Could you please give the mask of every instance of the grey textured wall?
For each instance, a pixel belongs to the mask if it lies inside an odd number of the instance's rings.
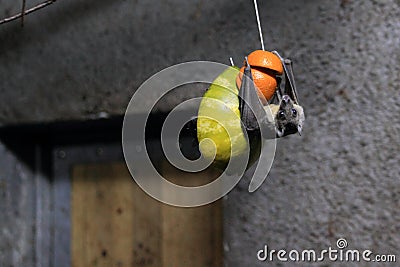
[[[24,153],[26,161],[22,161],[4,145],[0,142],[0,164],[1,168],[0,175],[0,253],[0,266],[31,266],[35,259],[35,239],[34,235],[36,207],[35,202],[35,186],[38,177],[34,169],[30,168],[28,162],[32,163],[34,154],[33,149],[28,147],[19,149],[19,152]]]
[[[272,249],[321,249],[336,246],[336,239],[342,237],[347,239],[350,249],[370,249],[376,253],[399,253],[400,239],[400,143],[400,10],[399,1],[342,1],[342,7],[338,1],[278,1],[266,1],[262,13],[268,15],[264,25],[274,24],[273,18],[279,15],[286,19],[271,34],[277,37],[276,44],[294,58],[301,100],[306,110],[306,125],[303,137],[293,136],[279,141],[275,161],[269,177],[260,190],[253,194],[246,193],[248,182],[242,180],[241,185],[231,193],[227,206],[226,230],[227,244],[226,260],[229,266],[266,266],[256,261],[255,252],[266,244]],[[274,4],[282,6],[273,8]]]
[[[372,0],[364,1],[271,0],[259,2],[267,49],[280,51],[295,61],[295,72],[301,101],[306,111],[306,122],[303,137],[293,136],[279,140],[275,162],[268,179],[258,191],[252,194],[247,193],[248,180],[244,179],[229,195],[225,211],[225,257],[227,266],[266,266],[256,260],[256,251],[266,244],[275,249],[320,249],[335,245],[337,237],[346,237],[351,248],[370,249],[377,253],[400,253],[400,158],[399,154],[400,108],[400,2],[396,0]],[[25,26],[22,30],[18,22],[0,26],[0,121],[2,125],[29,122],[95,118],[102,112],[122,114],[134,90],[148,77],[167,66],[189,60],[209,60],[227,63],[231,55],[237,63],[249,52],[259,47],[252,1],[184,1],[180,0],[160,1],[86,1],[60,1],[41,11],[26,17]],[[18,11],[20,3],[1,0],[0,17]],[[2,147],[1,156],[8,155]]]

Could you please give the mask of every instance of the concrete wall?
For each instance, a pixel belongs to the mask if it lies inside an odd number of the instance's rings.
[[[268,18],[276,18],[278,13],[284,20],[272,34],[278,38],[277,45],[294,58],[301,101],[305,107],[307,119],[303,137],[293,136],[279,141],[275,161],[269,177],[260,190],[253,194],[246,194],[248,182],[242,180],[241,187],[236,188],[230,195],[227,212],[227,249],[226,258],[229,266],[266,266],[256,261],[255,252],[266,244],[272,249],[323,249],[329,246],[336,248],[336,239],[342,237],[347,239],[350,248],[369,249],[377,253],[398,253],[400,241],[400,157],[399,153],[400,115],[400,10],[399,1],[342,1],[342,5],[337,1],[278,1],[266,1],[262,6]],[[281,9],[272,7],[281,4]]]
[[[1,165],[0,177],[0,266],[31,266],[35,259],[34,249],[35,243],[34,233],[36,207],[35,204],[35,186],[36,180],[35,171],[25,162],[21,161],[4,145],[0,143],[0,167]],[[29,160],[28,161],[32,162],[33,156],[32,149],[26,148],[21,150]]]
[[[227,266],[265,266],[256,260],[256,252],[265,244],[275,249],[321,249],[334,246],[337,238],[345,237],[351,248],[370,249],[377,253],[398,253],[400,246],[400,170],[399,164],[400,98],[400,2],[395,0],[372,0],[364,1],[271,0],[259,2],[267,49],[281,51],[283,55],[294,60],[300,100],[305,108],[307,117],[303,137],[293,136],[279,140],[275,162],[268,179],[256,193],[247,193],[248,180],[244,179],[229,195],[225,211],[225,255]],[[26,17],[24,29],[16,22],[0,26],[0,121],[2,125],[33,122],[96,118],[101,114],[122,114],[133,92],[143,81],[156,72],[172,64],[193,60],[208,60],[226,63],[231,55],[237,63],[251,51],[260,47],[251,1],[140,1],[72,0],[57,2],[48,8]],[[0,17],[19,11],[19,3],[1,0]]]

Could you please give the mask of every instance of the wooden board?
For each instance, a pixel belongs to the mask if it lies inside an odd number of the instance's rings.
[[[162,245],[162,266],[167,267],[183,266],[198,267],[205,267],[203,266],[216,267],[223,266],[222,261],[223,256],[222,239],[222,204],[220,200],[211,204],[199,207],[191,208],[181,208],[164,205],[161,212],[163,240]],[[188,186],[192,186],[205,184],[214,179],[216,173],[204,172],[197,174],[182,173],[169,165],[165,164],[163,168],[163,176],[173,183]]]
[[[220,202],[197,208],[177,208],[163,204],[146,195],[134,182],[123,163],[111,163],[107,164],[97,164],[77,165],[73,168],[72,177],[71,215],[72,233],[71,244],[72,258],[71,262],[73,267],[102,266],[154,266],[158,267],[201,266],[222,266],[222,208]],[[163,173],[172,181],[178,182],[183,179],[193,184],[206,183],[211,176],[205,173],[199,174],[183,174],[168,167],[164,167]]]
[[[159,246],[159,220],[160,206],[158,202],[147,196],[133,181],[124,164],[120,163],[102,164],[79,165],[73,168],[72,183],[72,243],[72,266],[76,267],[97,266],[160,266]]]

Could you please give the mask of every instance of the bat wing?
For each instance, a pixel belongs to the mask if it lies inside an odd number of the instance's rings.
[[[262,118],[266,116],[266,114],[262,104],[257,93],[252,77],[250,64],[247,64],[246,68],[245,68],[239,93],[239,108],[241,116],[241,120],[248,131],[259,130],[259,126],[257,118]]]

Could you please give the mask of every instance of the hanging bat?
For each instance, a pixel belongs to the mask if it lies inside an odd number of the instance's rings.
[[[305,117],[303,108],[299,105],[291,61],[283,58],[276,52],[257,50],[246,57],[244,66],[240,69],[235,66],[229,67],[217,77],[206,92],[200,104],[197,121],[197,138],[201,153],[206,157],[215,157],[214,162],[220,166],[225,166],[232,156],[241,155],[250,145],[250,164],[256,160],[259,154],[260,138],[264,138],[260,134],[261,127],[274,127],[275,137],[280,138],[288,135],[297,133],[301,134]],[[284,89],[281,88],[281,80],[285,80]],[[210,139],[214,142],[201,142],[206,139]],[[254,61],[254,52],[259,56]],[[249,141],[247,142],[244,131],[246,131]]]

